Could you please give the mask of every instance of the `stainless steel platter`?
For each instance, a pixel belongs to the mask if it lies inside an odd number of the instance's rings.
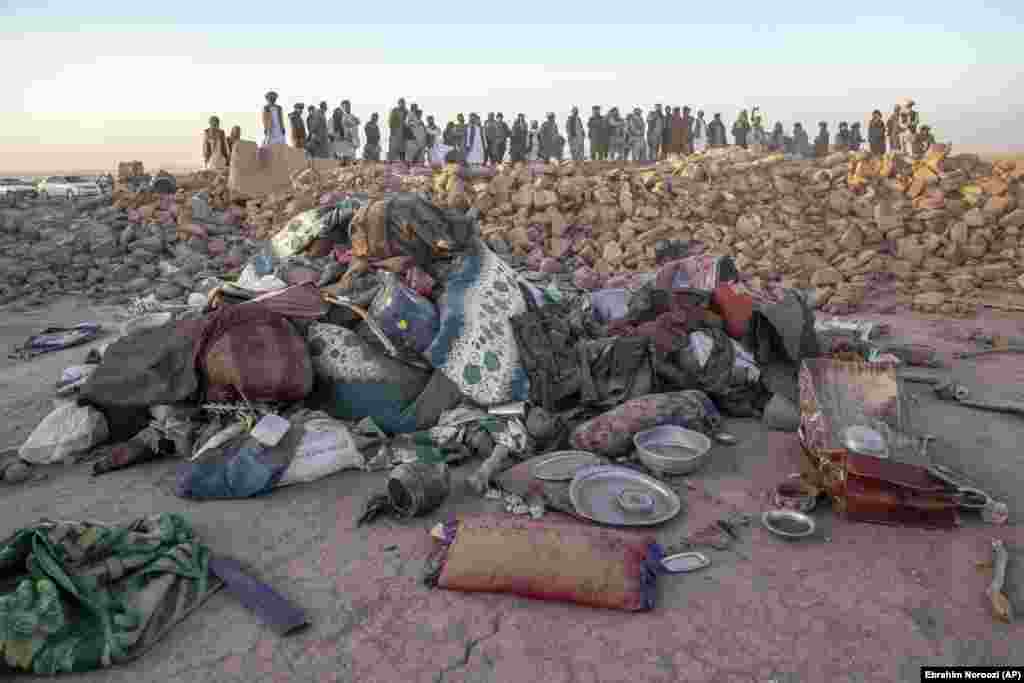
[[[594,454],[586,451],[568,450],[555,452],[536,458],[531,464],[531,471],[534,477],[546,481],[571,481],[579,470],[585,467],[604,464],[605,460]]]
[[[599,523],[620,526],[651,526],[663,523],[677,516],[682,511],[682,502],[678,494],[666,484],[654,478],[628,468],[611,465],[590,466],[579,471],[572,480],[569,490],[570,499],[578,514],[583,517]]]

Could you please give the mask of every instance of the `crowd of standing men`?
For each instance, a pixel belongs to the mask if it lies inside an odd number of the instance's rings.
[[[560,130],[555,113],[548,113],[545,122],[529,121],[521,112],[509,126],[502,113],[490,113],[485,121],[473,112],[468,119],[460,113],[441,130],[432,115],[425,116],[418,106],[399,99],[386,120],[389,135],[386,156],[382,146],[381,121],[375,112],[364,125],[352,112],[351,101],[345,100],[330,113],[326,101],[316,106],[297,103],[287,115],[277,103],[278,93],[269,92],[261,113],[265,144],[290,144],[305,151],[308,157],[353,161],[359,158],[369,161],[400,161],[412,164],[456,162],[473,164],[570,159],[584,161],[588,141],[590,160],[653,161],[729,145],[729,136],[735,146],[769,152],[782,152],[800,158],[823,156],[835,151],[860,151],[866,142],[872,154],[884,154],[887,150],[922,155],[935,140],[928,125],[921,125],[912,99],[896,107],[886,120],[878,109],[871,114],[866,141],[858,123],[841,122],[833,138],[826,121],[820,122],[813,144],[801,122],[794,123],[790,135],[778,121],[769,132],[759,107],[741,111],[729,130],[718,112],[708,121],[703,110],[693,115],[689,106],[671,108],[658,104],[645,115],[639,107],[623,116],[617,106],[604,113],[596,104],[585,122],[575,106]],[[204,160],[207,166],[220,166],[230,159],[230,143],[213,116],[210,128],[204,132]]]

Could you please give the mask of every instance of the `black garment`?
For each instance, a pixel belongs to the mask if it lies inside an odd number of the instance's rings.
[[[716,119],[708,124],[708,145],[714,147],[719,147],[727,145],[727,140],[726,131],[723,121]]]
[[[595,114],[590,117],[588,121],[588,135],[590,140],[591,160],[597,160],[603,158],[607,155],[607,149],[609,141],[609,133],[605,116]]]
[[[367,145],[379,145],[381,137],[379,126],[371,120],[364,127],[364,131]]]
[[[840,129],[835,138],[835,146],[842,151],[848,151],[850,148],[851,137],[848,129]]]
[[[872,120],[869,126],[868,134],[870,150],[872,154],[878,155],[882,155],[886,153],[886,130],[885,123],[880,120]]]
[[[609,409],[625,401],[655,392],[654,351],[648,339],[640,337],[614,337],[598,340],[581,342],[576,347],[581,383],[581,403],[589,407]]]
[[[779,393],[799,406],[798,370],[803,359],[820,355],[819,343],[814,328],[814,313],[805,297],[794,290],[787,290],[782,302],[775,304],[755,304],[744,346],[753,350],[754,358],[761,370],[761,383],[772,393]]]
[[[521,162],[525,159],[526,147],[528,132],[526,125],[517,121],[513,126],[511,136],[511,162]]]
[[[579,392],[581,381],[575,348],[580,338],[570,323],[573,305],[569,303],[553,304],[541,308],[537,306],[530,291],[521,285],[527,306],[527,311],[509,319],[519,350],[520,358],[530,379],[530,398],[532,403],[552,411],[556,410],[561,401]]]

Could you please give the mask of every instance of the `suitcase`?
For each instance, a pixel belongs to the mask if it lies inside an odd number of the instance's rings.
[[[960,496],[958,489],[930,474],[925,463],[904,462],[853,452],[847,448],[841,436],[846,427],[858,424],[869,424],[888,434],[893,441],[910,438],[905,436],[899,389],[893,365],[818,358],[802,362],[800,373],[800,437],[807,472],[829,495],[837,512],[849,520],[886,524],[947,528],[957,525]]]

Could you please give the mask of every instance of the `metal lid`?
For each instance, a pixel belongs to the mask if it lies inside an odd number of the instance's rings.
[[[579,471],[573,479],[569,489],[570,499],[579,515],[598,523],[623,526],[648,526],[662,523],[676,517],[682,509],[682,503],[677,493],[663,482],[631,469],[619,466],[603,465],[588,467]],[[624,499],[638,504],[628,509],[623,504]],[[644,494],[643,502],[638,494]],[[648,505],[638,505],[642,502]]]

